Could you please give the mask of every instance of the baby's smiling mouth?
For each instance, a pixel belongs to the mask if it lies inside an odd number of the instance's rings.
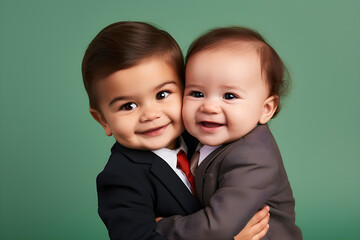
[[[169,124],[166,124],[160,127],[149,129],[144,131],[138,132],[138,134],[142,134],[148,136],[156,136],[160,134],[166,129]]]
[[[225,125],[223,124],[212,122],[203,121],[199,123],[201,124],[200,125],[207,128],[215,128],[220,127]]]

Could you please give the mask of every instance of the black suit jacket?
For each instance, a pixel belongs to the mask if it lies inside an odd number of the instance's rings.
[[[186,217],[176,216],[165,218],[158,223],[157,230],[169,239],[180,240],[201,239],[212,240],[232,239],[246,224],[255,213],[266,204],[270,207],[269,231],[263,239],[292,240],[302,240],[302,232],[295,224],[295,214],[294,209],[295,203],[292,192],[277,144],[267,125],[260,125],[241,139],[219,147],[203,160],[196,171],[195,182],[197,194],[204,209]]]
[[[98,211],[100,216],[107,228],[111,239],[123,239],[125,240],[138,239],[144,240],[149,239],[167,239],[155,231],[156,225],[155,218],[176,215],[188,215],[200,209],[200,204],[197,199],[193,196],[180,179],[167,163],[155,154],[150,151],[143,151],[130,149],[123,146],[115,142],[109,160],[104,169],[97,177],[98,205]]]

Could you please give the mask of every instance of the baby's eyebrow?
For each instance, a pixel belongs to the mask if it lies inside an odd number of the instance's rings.
[[[130,96],[118,96],[120,97],[116,97],[110,101],[109,106],[110,106],[116,102],[119,101],[124,101],[134,99]],[[165,86],[171,84],[176,84],[176,82],[174,81],[167,81],[165,82],[160,84],[153,89],[156,90],[160,89]]]
[[[201,87],[200,83],[199,85],[193,84],[188,84],[184,86],[186,87],[184,88],[194,88]]]
[[[130,99],[132,98],[129,96],[118,96],[120,97],[116,97],[110,101],[109,106],[111,106],[113,104],[117,101],[131,100]]]
[[[162,83],[155,87],[154,89],[157,90],[155,89],[160,89],[165,86],[171,84],[175,84],[176,86],[176,82],[174,81],[168,81],[163,83]]]

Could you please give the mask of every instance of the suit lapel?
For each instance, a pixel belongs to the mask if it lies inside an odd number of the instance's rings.
[[[142,164],[150,164],[150,171],[167,189],[174,197],[178,201],[179,205],[183,207],[184,211],[188,214],[190,214],[200,209],[200,204],[198,200],[194,197],[181,180],[166,162],[159,157],[151,151],[145,151],[137,150],[126,148],[118,143],[115,146],[116,150],[120,152],[125,155],[134,162]]]
[[[150,170],[168,190],[175,198],[182,207],[187,214],[190,214],[196,211],[201,207],[198,201],[188,189],[185,185],[172,169],[171,169],[167,163],[157,156],[155,156]]]
[[[204,202],[203,199],[203,189],[204,185],[205,175],[206,170],[210,167],[211,163],[215,160],[218,155],[226,149],[228,145],[223,145],[216,149],[205,158],[200,164],[197,168],[195,174],[195,186],[199,200],[202,204]]]

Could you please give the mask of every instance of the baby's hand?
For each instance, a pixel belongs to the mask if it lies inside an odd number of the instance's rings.
[[[164,218],[162,217],[157,217],[156,219],[155,217],[156,224],[158,222],[162,219]]]
[[[258,211],[249,221],[242,231],[236,236],[235,235],[234,240],[258,240],[264,237],[266,234],[269,228],[269,224],[268,224],[270,216],[269,211],[270,208],[266,205],[262,210]]]

